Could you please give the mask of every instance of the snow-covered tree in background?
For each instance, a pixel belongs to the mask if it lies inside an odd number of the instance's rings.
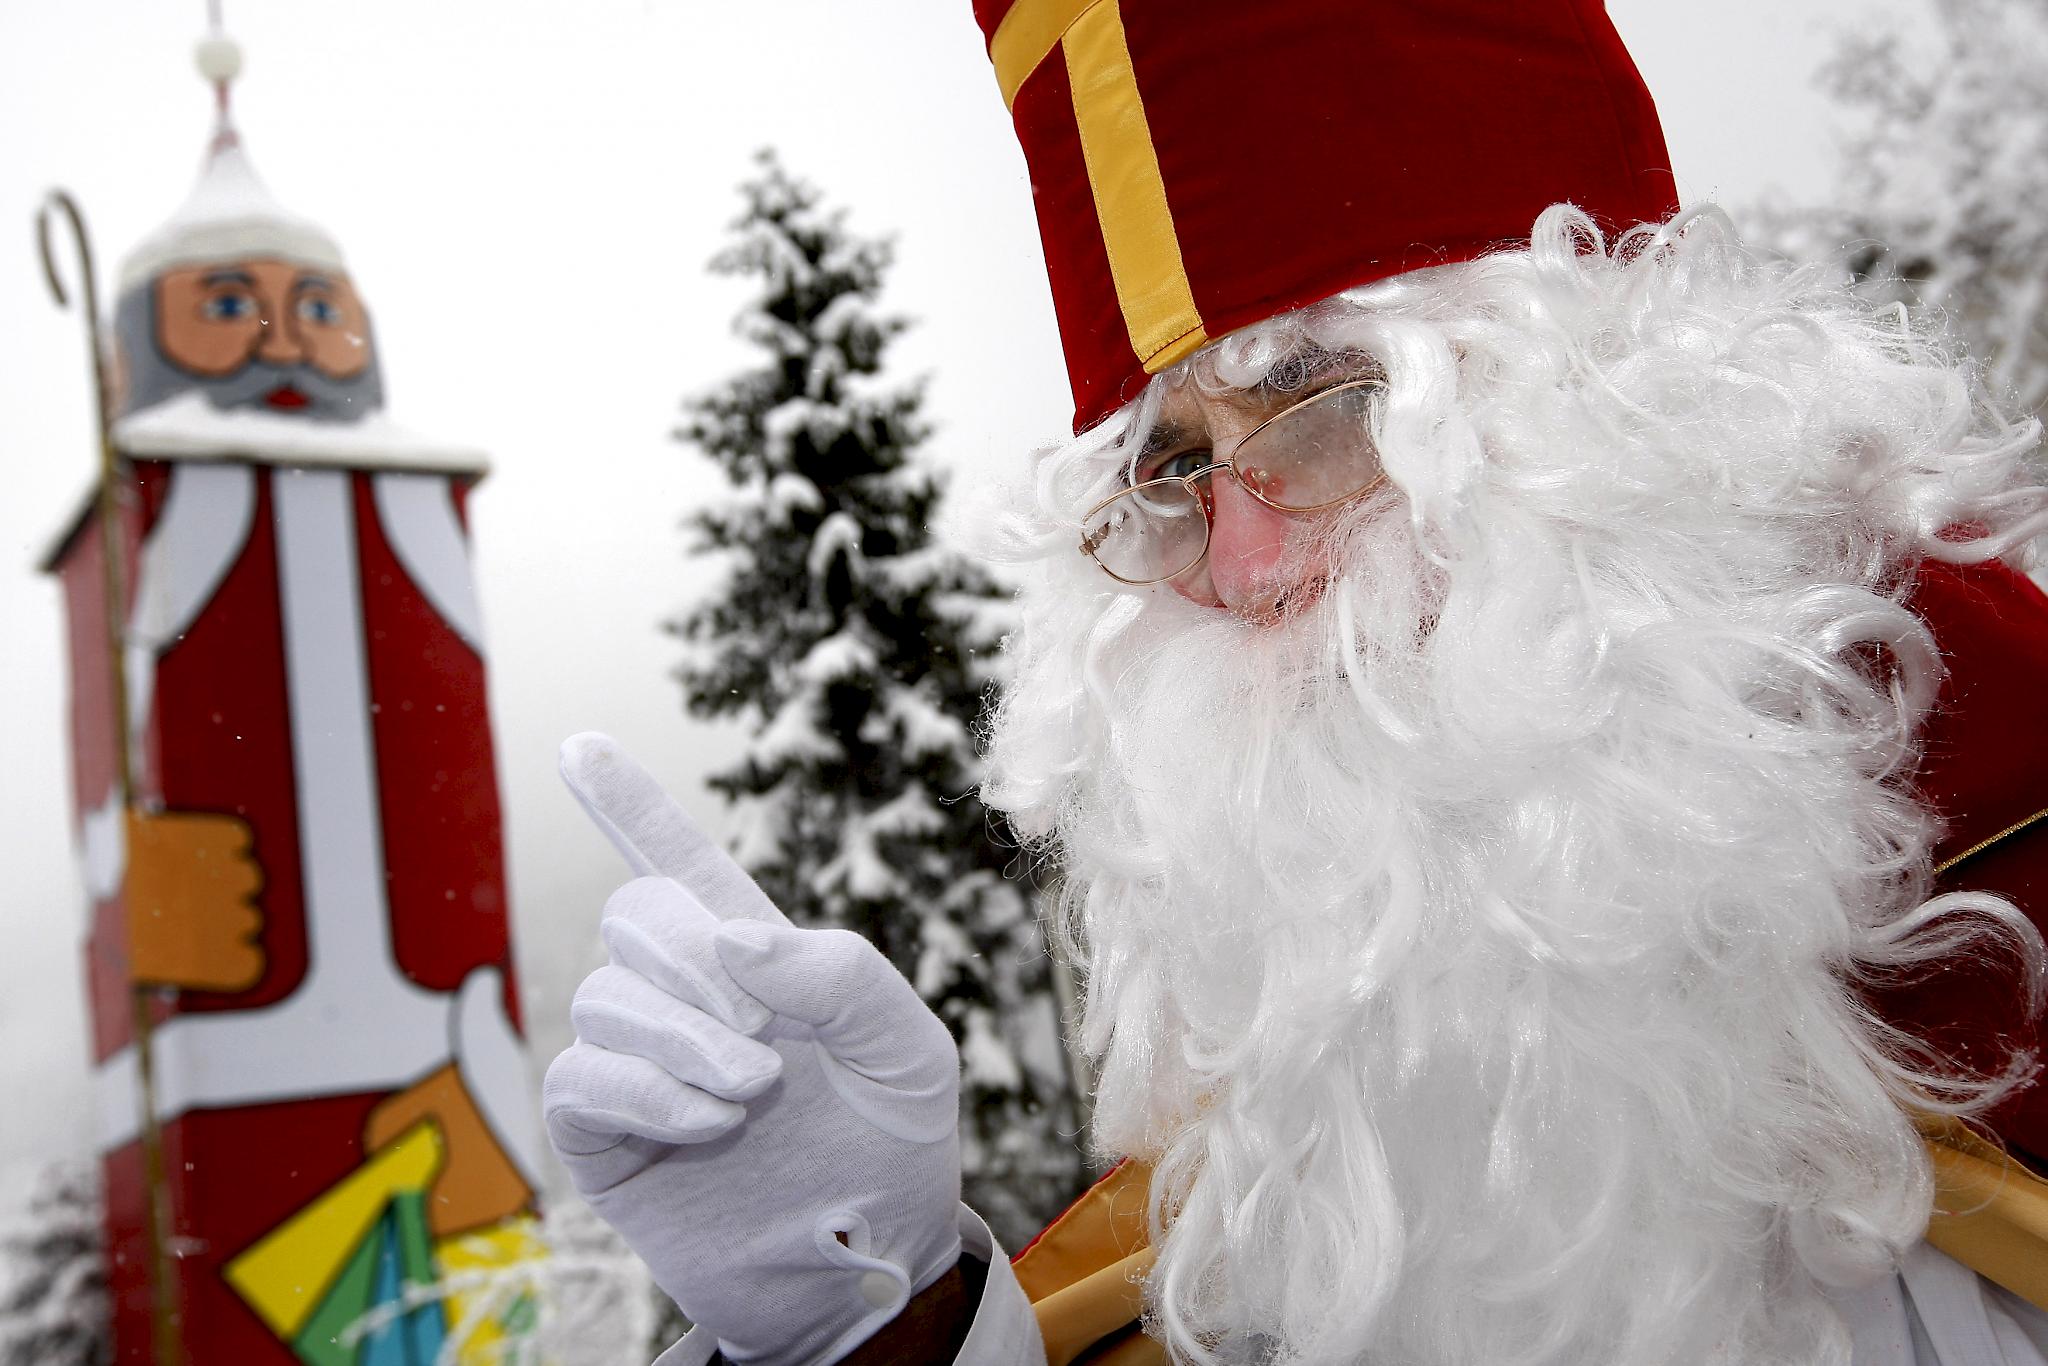
[[[88,1163],[62,1163],[45,1170],[24,1214],[0,1230],[0,1366],[99,1366],[112,1360],[111,1317],[104,1264],[100,1186],[96,1167]]]
[[[962,1135],[968,1197],[1012,1247],[1063,1205],[1085,1177],[1046,956],[1029,895],[1002,875],[1016,853],[978,800],[974,727],[992,683],[1009,596],[974,565],[936,543],[930,527],[942,497],[941,479],[916,454],[927,435],[920,385],[882,379],[884,352],[906,324],[874,312],[890,257],[889,244],[858,235],[764,152],[729,247],[712,261],[713,272],[752,281],[757,291],[735,321],[738,334],[761,353],[761,362],[688,405],[679,437],[711,458],[738,492],[691,518],[697,549],[720,564],[719,588],[673,624],[688,650],[679,675],[693,713],[746,721],[752,740],[740,763],[710,780],[737,808],[737,856],[797,924],[852,928],[886,953],[952,1030],[964,1054]]]
[[[1929,36],[1918,38],[1886,25],[1844,36],[1820,76],[1824,85],[1859,121],[1845,143],[1845,159],[1833,202],[1766,211],[1766,235],[1794,256],[1849,247],[1848,264],[1875,297],[1920,303],[1944,313],[1972,355],[1984,365],[1991,390],[2037,413],[2048,407],[2048,0],[1928,0],[1935,23]]]

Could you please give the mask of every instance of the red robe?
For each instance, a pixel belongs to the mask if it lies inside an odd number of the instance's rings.
[[[2048,597],[2026,577],[1999,563],[1962,567],[1927,561],[1921,568],[1910,605],[1932,631],[1948,670],[1935,708],[1924,725],[1916,786],[1947,826],[1935,849],[1937,891],[1988,890],[2009,898],[2048,935],[2048,777]],[[1912,983],[1873,994],[1882,1015],[1972,1067],[1995,1067],[2015,1046],[2040,1056],[2045,1038],[2041,1019],[2027,1019],[2024,985],[2009,957],[1959,957]],[[1990,1114],[1987,1121],[2016,1157],[2048,1176],[2048,1087],[2033,1084]]]

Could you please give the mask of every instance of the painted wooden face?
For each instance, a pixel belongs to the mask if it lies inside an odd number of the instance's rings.
[[[173,269],[156,278],[156,340],[161,353],[175,365],[203,378],[219,378],[236,372],[253,359],[280,366],[306,365],[331,378],[346,379],[361,373],[372,360],[367,317],[348,277],[338,272],[305,268],[278,261],[249,261],[226,265]]]
[[[131,291],[119,304],[116,321],[124,415],[196,389],[218,408],[252,408],[319,419],[355,419],[381,406],[381,385],[369,316],[347,273],[270,257],[171,267]]]

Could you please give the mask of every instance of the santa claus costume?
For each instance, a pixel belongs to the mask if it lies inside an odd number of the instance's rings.
[[[1832,270],[1760,260],[1717,210],[1679,211],[1653,104],[1598,1],[1242,5],[1213,0],[976,0],[994,66],[1025,149],[1076,400],[1076,432],[997,497],[995,546],[1029,573],[986,790],[1061,876],[1059,923],[1086,987],[1076,1029],[1098,1072],[1092,1142],[1121,1166],[1010,1266],[963,1214],[966,1286],[872,1201],[848,1247],[842,1275],[795,1296],[786,1265],[736,1260],[714,1277],[611,1192],[686,1190],[698,1140],[622,1117],[625,1073],[566,1056],[550,1086],[551,1129],[584,1186],[705,1326],[663,1360],[825,1361],[857,1351],[973,1362],[1388,1363],[2029,1363],[2048,1359],[2048,1111],[2033,1083],[2042,975],[2043,733],[2030,702],[2048,676],[2048,602],[2016,569],[2048,510],[2028,461],[2039,442],[1920,319],[1862,305]],[[853,1036],[857,1004],[796,1001],[763,965],[805,954],[801,931],[707,930],[753,1004],[815,1025],[828,1083],[883,1085],[899,1057]],[[779,1095],[673,1066],[668,1075],[728,1099],[714,1147],[757,1151],[828,1190],[832,1155],[787,1139]],[[809,1318],[842,1334],[777,1338],[710,1290],[744,1279],[795,1306],[873,1288],[873,1312]],[[1246,456],[1263,431],[1307,412],[1325,446]],[[665,1146],[601,1170],[592,1152],[605,1124]],[[1305,502],[1276,489],[1336,465],[1344,496]],[[802,1080],[776,1026],[739,1024]]]

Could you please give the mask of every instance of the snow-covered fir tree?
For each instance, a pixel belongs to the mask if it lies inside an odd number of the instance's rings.
[[[2037,414],[2048,408],[2048,0],[1928,0],[1932,23],[1923,35],[1882,19],[1842,36],[1820,79],[1851,117],[1841,174],[1830,198],[1765,211],[1766,235],[1795,257],[1847,248],[1849,265],[1872,295],[1939,309],[1984,369],[1992,391]]]
[[[66,1162],[44,1171],[23,1215],[0,1230],[0,1366],[100,1366],[112,1360],[111,1317],[104,1263],[100,1182],[93,1164]]]
[[[757,286],[735,325],[761,361],[688,405],[679,437],[715,461],[737,494],[691,517],[697,550],[723,563],[719,590],[673,623],[688,652],[679,674],[693,713],[746,721],[752,739],[740,763],[710,780],[738,808],[737,856],[797,924],[851,928],[869,938],[900,968],[954,1033],[963,1053],[963,1156],[968,1197],[1012,1247],[1058,1210],[1084,1180],[1073,1100],[1049,985],[1049,963],[1028,893],[1002,875],[1017,853],[979,802],[974,727],[991,687],[1009,596],[971,562],[936,543],[931,529],[943,483],[917,453],[927,436],[921,385],[883,379],[884,352],[906,324],[875,310],[891,255],[888,243],[857,235],[769,153],[762,154],[731,243],[711,268]]]

